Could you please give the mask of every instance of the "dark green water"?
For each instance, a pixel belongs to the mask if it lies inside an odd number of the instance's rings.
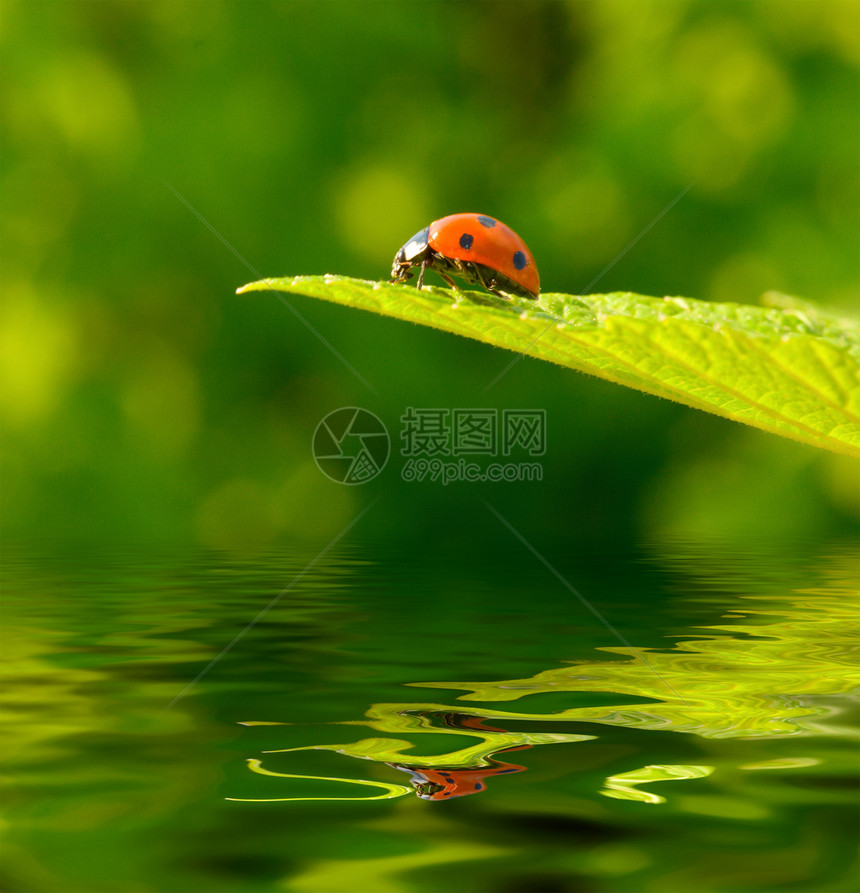
[[[580,554],[567,543],[542,552],[566,584],[515,542],[469,555],[355,544],[332,550],[307,570],[318,550],[227,554],[138,548],[112,551],[7,547],[5,566],[6,889],[18,891],[297,891],[595,891],[856,890],[857,652],[858,563],[855,543],[747,544],[664,542],[617,554]]]

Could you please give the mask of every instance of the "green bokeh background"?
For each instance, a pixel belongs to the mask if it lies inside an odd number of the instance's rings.
[[[2,0],[3,398],[6,536],[186,540],[213,547],[330,539],[377,494],[385,498],[361,523],[363,534],[382,537],[463,539],[495,524],[478,497],[489,498],[532,537],[549,530],[601,542],[675,531],[733,536],[844,534],[856,526],[857,463],[526,358],[487,394],[482,390],[514,356],[479,344],[310,300],[290,299],[301,320],[272,295],[235,296],[235,287],[259,276],[327,273],[384,279],[399,245],[433,219],[466,209],[491,214],[512,225],[532,247],[547,291],[583,291],[689,183],[692,189],[605,273],[594,288],[752,302],[771,288],[848,308],[857,307],[860,8],[854,1],[706,2],[702,0],[577,2],[111,2]],[[397,453],[382,476],[362,487],[343,487],[324,478],[314,466],[309,447],[316,424],[330,410],[356,404],[379,414],[396,439],[406,407],[546,408],[548,431],[542,484],[404,484]],[[302,318],[374,385],[369,390],[302,321]]]

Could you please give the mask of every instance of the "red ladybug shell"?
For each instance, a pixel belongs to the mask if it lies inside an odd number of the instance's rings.
[[[507,226],[494,218],[476,213],[463,213],[447,216],[430,224],[428,242],[430,247],[444,257],[482,265],[503,275],[536,297],[540,290],[539,274],[532,254],[520,236]]]

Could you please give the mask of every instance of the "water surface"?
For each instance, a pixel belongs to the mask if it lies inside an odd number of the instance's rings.
[[[857,714],[857,557],[854,543],[728,543],[671,541],[596,555],[560,542],[542,552],[561,580],[526,551],[507,544],[461,552],[356,544],[333,550],[307,571],[318,550],[248,550],[232,554],[144,547],[107,550],[25,546],[7,548],[5,624],[7,809],[6,888],[23,891],[440,891],[734,891],[855,889]]]

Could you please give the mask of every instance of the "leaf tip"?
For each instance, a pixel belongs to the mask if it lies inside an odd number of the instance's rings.
[[[244,294],[249,292],[270,289],[272,280],[268,279],[264,279],[248,283],[245,284],[236,289],[236,294]]]

